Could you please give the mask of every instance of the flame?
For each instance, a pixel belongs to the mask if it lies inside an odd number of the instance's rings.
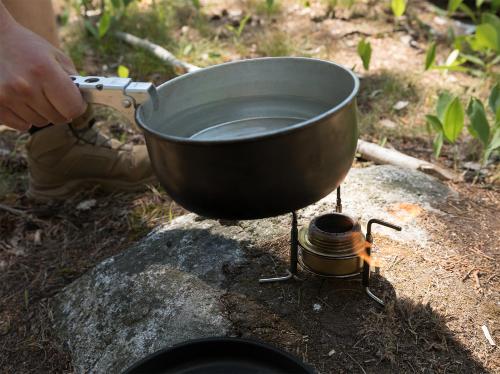
[[[380,262],[379,260],[374,258],[373,255],[368,256],[368,255],[366,251],[361,251],[357,253],[357,254],[363,261],[374,267],[380,267]],[[365,247],[366,249],[374,247],[373,246],[373,244],[366,241],[365,243]]]

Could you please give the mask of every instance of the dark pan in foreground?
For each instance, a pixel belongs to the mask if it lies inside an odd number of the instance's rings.
[[[255,341],[232,338],[208,338],[188,342],[157,352],[134,365],[125,372],[125,374],[222,374],[228,373],[249,374],[313,374],[314,370],[289,354],[268,345]]]

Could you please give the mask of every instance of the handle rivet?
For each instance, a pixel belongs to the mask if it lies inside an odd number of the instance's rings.
[[[123,107],[126,108],[130,108],[132,106],[132,102],[130,100],[126,99],[125,98],[122,102]]]

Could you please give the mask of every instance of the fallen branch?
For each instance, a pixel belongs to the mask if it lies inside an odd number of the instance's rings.
[[[376,144],[360,140],[359,139],[358,144],[357,152],[360,153],[361,157],[367,160],[372,161],[378,164],[389,164],[414,170],[418,170],[430,175],[436,176],[440,179],[445,180],[459,181],[463,178],[452,171],[423,160],[418,159],[407,155],[396,150],[385,148]]]
[[[131,45],[139,47],[147,50],[163,61],[174,67],[175,71],[180,74],[191,72],[201,69],[199,67],[180,60],[176,58],[173,54],[164,48],[145,39],[142,39],[131,34],[123,32],[116,32],[115,35],[120,39]]]

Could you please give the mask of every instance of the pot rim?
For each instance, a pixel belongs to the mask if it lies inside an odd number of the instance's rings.
[[[193,139],[163,134],[148,127],[143,121],[141,114],[143,105],[140,105],[135,112],[135,120],[139,127],[145,132],[161,139],[183,144],[200,145],[231,144],[249,142],[270,138],[279,135],[286,134],[301,129],[335,114],[348,105],[354,100],[359,90],[360,84],[359,79],[351,70],[340,64],[330,61],[320,59],[303,57],[264,57],[262,58],[246,59],[224,63],[201,69],[172,79],[160,85],[159,89],[166,86],[174,84],[179,80],[188,79],[193,75],[202,74],[206,71],[214,69],[219,69],[232,64],[251,63],[273,60],[278,60],[289,61],[289,60],[318,62],[333,65],[343,70],[349,74],[353,80],[354,86],[351,92],[342,102],[328,110],[312,118],[299,122],[284,129],[270,131],[263,134],[232,139],[208,140]]]

